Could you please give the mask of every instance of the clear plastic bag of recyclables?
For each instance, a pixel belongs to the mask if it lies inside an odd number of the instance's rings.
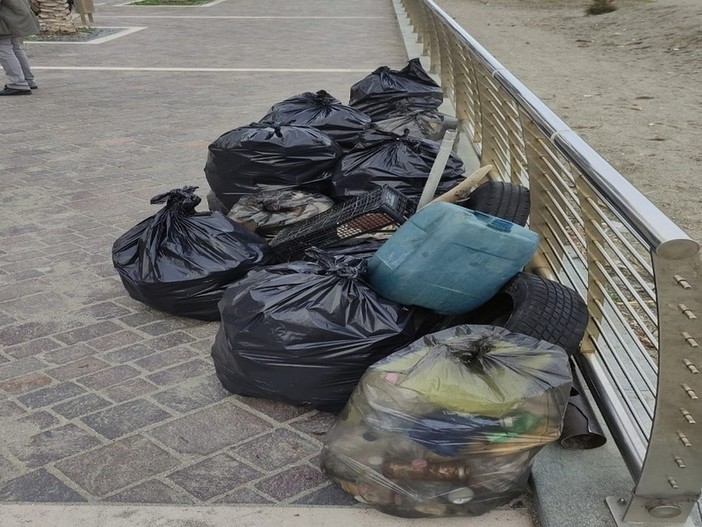
[[[273,105],[267,114],[259,122],[266,123],[296,124],[313,126],[327,134],[344,148],[352,148],[358,140],[358,134],[370,126],[371,118],[355,108],[345,105],[325,91],[321,90],[315,93],[307,92],[295,96]]]
[[[492,326],[462,325],[429,335],[376,363],[368,369],[336,423],[325,438],[321,461],[326,474],[357,499],[390,514],[409,517],[432,516],[477,515],[509,502],[525,490],[534,456],[547,443],[558,440],[572,380],[567,355],[558,346]]]
[[[255,267],[273,262],[273,254],[268,244],[258,236],[218,212],[196,213],[195,208],[201,199],[193,193],[197,187],[184,187],[153,197],[151,204],[167,203],[160,211],[135,226],[115,241],[112,251],[113,263],[131,297],[161,311],[206,320],[219,320],[218,304],[226,287]]]
[[[441,88],[427,73],[422,67],[419,59],[415,58],[409,61],[406,67],[398,71],[385,66],[380,67],[363,79],[352,86],[350,92],[350,105],[370,116],[375,122],[393,116],[397,111],[410,112],[437,108],[443,103],[443,93]]]
[[[342,155],[342,148],[326,134],[313,127],[300,125],[276,125],[254,123],[227,132],[210,144],[205,170],[206,178],[212,190],[227,211],[243,195],[266,190],[294,188],[314,192],[324,189],[330,174],[328,170],[334,167]]]
[[[361,258],[343,256],[333,257],[317,250],[316,261],[281,264],[252,272],[226,291],[220,305],[222,320],[212,351],[216,372],[224,387],[232,393],[274,399],[298,405],[310,405],[325,411],[340,411],[367,367],[416,339],[414,310],[378,297],[362,280],[365,263]]]

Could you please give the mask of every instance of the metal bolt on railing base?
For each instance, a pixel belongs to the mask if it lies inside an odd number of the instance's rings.
[[[670,527],[674,526],[685,527],[698,527],[693,519],[688,516],[695,505],[695,500],[692,496],[690,501],[680,503],[654,499],[648,500],[628,494],[627,498],[611,496],[605,500],[616,523],[617,527],[655,527]]]

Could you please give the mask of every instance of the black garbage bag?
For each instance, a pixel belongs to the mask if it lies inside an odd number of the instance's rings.
[[[315,262],[291,262],[254,271],[226,290],[220,304],[222,322],[212,350],[216,372],[224,387],[232,393],[275,399],[298,405],[311,405],[324,411],[337,411],[342,408],[367,367],[413,340],[416,334],[414,316],[414,310],[384,299],[375,294],[361,278],[366,264],[362,258],[342,256],[334,257],[317,250]]]
[[[386,237],[376,237],[372,235],[366,235],[366,236],[344,239],[324,248],[327,253],[336,256],[344,255],[349,256],[353,256],[361,258],[369,258],[384,244],[387,239]],[[305,259],[310,258],[306,256]]]
[[[360,142],[341,161],[334,170],[331,181],[331,196],[337,199],[344,199],[358,196],[384,185],[392,187],[415,201],[420,197],[425,184],[440,147],[440,143],[412,137],[406,132],[402,135],[376,130],[368,130],[362,134]],[[451,152],[436,193],[446,192],[463,180],[464,168],[463,163],[457,155]]]
[[[268,123],[307,125],[315,127],[328,135],[344,148],[350,149],[355,145],[358,139],[358,134],[370,126],[371,118],[355,108],[345,105],[325,91],[321,90],[315,93],[307,92],[292,97],[272,106],[268,113],[259,122]]]
[[[294,188],[314,192],[324,189],[331,168],[335,166],[342,154],[342,148],[326,134],[313,127],[298,125],[273,125],[253,123],[225,133],[210,145],[205,174],[211,189],[226,208],[230,209],[242,195],[256,193],[263,190],[284,189]]]
[[[160,211],[135,226],[115,241],[112,250],[113,263],[127,291],[132,298],[164,312],[206,320],[219,320],[218,304],[227,285],[244,276],[250,269],[273,262],[273,254],[268,244],[258,236],[218,212],[199,213],[194,211],[201,199],[193,193],[197,187],[184,187],[153,197],[151,204],[167,203]]]
[[[400,113],[378,122],[373,123],[373,128],[384,131],[402,134],[405,130],[409,130],[409,136],[416,137],[437,141],[441,141],[446,131],[450,129],[456,129],[458,125],[458,121],[456,118],[440,112],[434,109],[429,110],[419,111],[407,113]]]
[[[400,111],[404,113],[438,108],[443,103],[443,93],[440,87],[427,73],[422,67],[419,59],[415,58],[409,61],[406,67],[399,71],[393,70],[386,66],[379,67],[372,73],[352,86],[350,92],[350,106],[354,107],[368,115],[375,121],[386,119],[396,112]]]

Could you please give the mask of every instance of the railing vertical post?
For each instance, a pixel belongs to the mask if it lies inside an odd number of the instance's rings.
[[[702,260],[700,254],[684,259],[676,258],[673,249],[667,246],[663,254],[652,253],[658,302],[659,334],[659,360],[658,383],[655,411],[649,445],[641,473],[630,498],[612,498],[608,501],[617,520],[625,506],[621,525],[631,523],[683,523],[700,495],[702,479],[702,377],[702,347]]]

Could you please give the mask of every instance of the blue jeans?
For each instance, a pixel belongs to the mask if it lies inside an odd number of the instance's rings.
[[[21,45],[23,40],[19,37],[0,37],[0,64],[4,70],[8,80],[7,87],[15,89],[29,89],[36,86],[27,55]]]

